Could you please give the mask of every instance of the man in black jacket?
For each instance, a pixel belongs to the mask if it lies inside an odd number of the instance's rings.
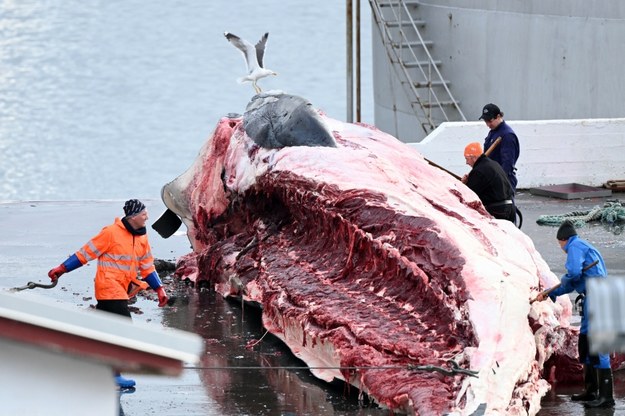
[[[513,199],[514,192],[505,172],[499,164],[483,154],[481,144],[477,142],[469,143],[465,148],[464,153],[466,163],[473,168],[469,173],[462,178],[462,182],[477,194],[488,212],[496,218],[508,220],[514,223],[516,215]]]

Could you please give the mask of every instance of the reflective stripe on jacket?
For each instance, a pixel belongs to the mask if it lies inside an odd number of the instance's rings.
[[[153,258],[148,240],[146,235],[134,235],[126,229],[120,218],[115,218],[115,222],[105,227],[79,250],[75,253],[82,264],[98,258],[97,270],[95,278],[95,296],[97,300],[117,300],[128,299],[127,291],[131,281],[139,276],[144,278],[155,270]]]

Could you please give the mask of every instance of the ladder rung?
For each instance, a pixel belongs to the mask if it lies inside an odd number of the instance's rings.
[[[418,88],[432,88],[444,85],[449,85],[452,83],[451,82],[447,80],[443,80],[419,81],[409,80],[411,81],[401,81],[402,85],[411,84],[413,87]]]
[[[389,0],[385,1],[379,1],[377,2],[380,7],[398,6],[401,2],[402,3],[406,4],[406,6],[416,6],[420,5],[420,1],[418,0],[406,0],[402,1],[398,0]]]
[[[459,102],[451,101],[443,101],[439,102],[425,103],[420,103],[420,105],[424,108],[435,108],[443,106],[448,106],[457,107],[459,104]],[[414,102],[414,104],[418,105],[419,103],[418,102]]]
[[[446,85],[450,85],[450,81],[446,80],[440,81],[442,80],[433,80],[431,81],[413,81],[412,84],[415,88],[429,88]]]
[[[398,48],[404,48],[408,47],[412,49],[414,47],[422,47],[426,46],[429,47],[433,45],[433,41],[427,40],[426,41],[420,42],[413,41],[409,42],[397,43],[399,42],[392,42],[392,46],[397,49]]]
[[[422,20],[416,20],[410,21],[385,21],[386,26],[389,27],[412,27],[413,22],[417,27],[424,27],[426,23]]]
[[[410,68],[434,65],[437,66],[441,65],[441,61],[437,60],[436,60],[432,62],[430,61],[419,61],[403,62],[403,65],[408,68]]]

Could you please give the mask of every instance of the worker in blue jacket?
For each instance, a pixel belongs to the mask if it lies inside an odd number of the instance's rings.
[[[586,294],[586,280],[593,278],[606,278],[607,273],[604,261],[598,250],[588,242],[578,236],[574,226],[570,221],[564,221],[557,231],[557,239],[561,247],[568,254],[565,266],[567,273],[562,276],[560,286],[551,291],[547,294],[543,292],[536,299],[542,302],[548,295],[554,302],[556,297],[576,291],[581,295],[581,313],[582,318],[578,344],[579,361],[584,365],[584,372],[585,392],[571,396],[573,401],[584,401],[587,408],[612,407],[615,403],[613,397],[613,380],[609,354],[590,355],[588,333],[588,312]]]
[[[518,138],[516,134],[508,124],[503,119],[504,114],[497,105],[490,103],[484,106],[480,117],[485,123],[490,130],[484,142],[484,151],[488,150],[493,145],[497,138],[501,137],[501,142],[489,153],[489,157],[500,164],[506,174],[514,192],[516,191],[517,182],[515,166],[520,154],[520,147]]]

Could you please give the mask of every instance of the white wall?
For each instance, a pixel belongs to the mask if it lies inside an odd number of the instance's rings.
[[[519,139],[521,151],[517,166],[518,188],[523,189],[554,184],[577,183],[593,186],[600,186],[610,179],[625,179],[625,118],[613,119],[547,120],[537,121],[506,121],[515,131]],[[415,148],[428,159],[460,176],[469,171],[463,156],[463,149],[469,142],[476,141],[483,143],[488,131],[484,122],[448,122],[441,125],[421,142],[408,144]]]
[[[119,397],[110,366],[96,364],[64,355],[58,354],[0,338],[0,385],[2,414],[11,415],[48,416],[84,415],[97,416],[115,416],[119,414]]]

